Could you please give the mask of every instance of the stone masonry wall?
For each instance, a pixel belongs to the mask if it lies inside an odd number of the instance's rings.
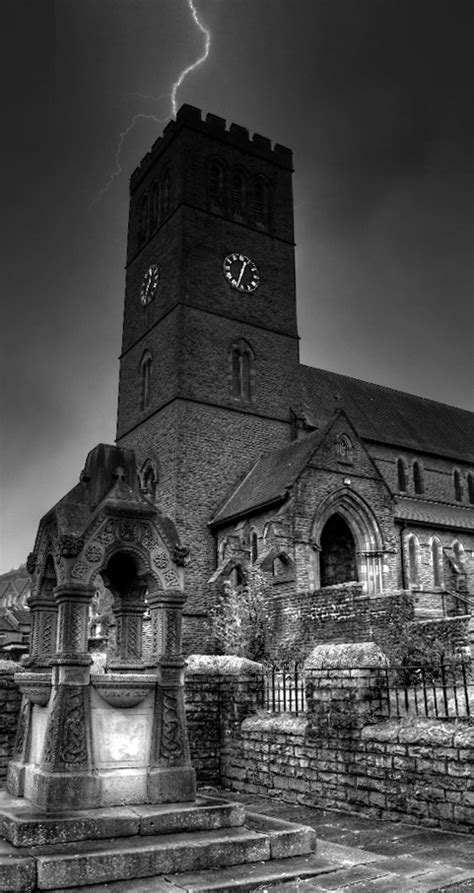
[[[434,641],[442,642],[448,654],[463,651],[468,643],[468,618],[449,618],[442,620],[421,621],[416,619],[412,594],[403,591],[375,596],[363,595],[361,584],[349,583],[321,589],[312,593],[283,593],[284,597],[276,596],[272,600],[267,642],[270,658],[276,662],[289,656],[299,660],[304,659],[315,645],[330,642],[338,643],[374,641],[389,654],[398,637],[397,630],[404,630],[405,637],[414,636],[425,640],[427,651],[431,648]]]
[[[21,702],[21,694],[13,680],[13,673],[17,668],[17,664],[12,664],[12,668],[4,668],[6,662],[2,661],[3,667],[0,666],[0,786],[6,779],[8,761],[12,757],[18,718]]]
[[[307,714],[303,716],[275,715],[256,710],[259,702],[259,665],[239,678],[237,664],[231,674],[207,665],[206,672],[198,675],[191,669],[186,681],[186,696],[192,756],[201,782],[217,784],[245,793],[275,796],[287,802],[361,812],[385,820],[402,821],[466,832],[474,829],[474,787],[472,768],[474,749],[474,728],[472,723],[412,718],[401,720],[381,718],[380,712],[384,705],[384,676],[385,656],[374,643],[327,645],[315,648],[307,663]],[[219,719],[219,732],[209,729],[213,719]],[[205,703],[204,722],[200,721],[200,706]],[[220,740],[220,756],[215,752],[216,737]],[[380,666],[380,671],[363,669],[370,665]],[[233,661],[229,658],[213,658],[218,661]]]

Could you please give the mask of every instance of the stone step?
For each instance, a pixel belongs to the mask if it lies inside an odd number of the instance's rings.
[[[28,848],[28,852],[36,861],[36,882],[38,890],[67,889],[73,886],[147,877],[217,868],[248,862],[270,860],[270,841],[268,835],[245,828],[240,827],[215,831],[200,831],[158,836],[136,836],[107,841],[97,840]]]
[[[262,887],[271,889],[273,885],[327,875],[338,870],[340,865],[322,857],[312,855],[304,857],[296,857],[272,861],[252,863],[214,870],[180,874],[95,885],[70,888],[67,893],[252,893],[258,889],[261,893]],[[47,893],[64,893],[64,890],[56,889]]]
[[[274,863],[283,859],[288,867],[293,858],[313,854],[317,843],[314,829],[257,814],[251,813],[246,816],[246,825],[205,831],[200,830],[147,836],[138,834],[109,840],[77,840],[60,844],[22,847],[16,847],[4,840],[0,844],[0,876],[2,893],[27,893],[31,891],[54,890],[66,891],[72,888],[96,887],[122,881],[136,884],[137,879],[151,877],[162,882],[169,875],[224,870],[232,866],[243,866],[247,863],[271,863],[271,868],[265,869],[274,877],[276,869]],[[237,873],[241,883],[246,876],[243,872]],[[217,882],[219,873],[213,877],[213,883]]]
[[[0,792],[0,835],[18,847],[44,845],[84,840],[106,839],[139,835],[145,836],[199,830],[214,830],[225,827],[234,827],[244,824],[245,812],[243,805],[216,798],[199,797],[192,803],[116,807],[77,811],[66,815],[45,813],[33,807],[24,799],[11,797],[5,792]]]

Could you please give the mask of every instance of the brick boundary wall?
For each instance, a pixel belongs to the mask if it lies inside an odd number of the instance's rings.
[[[200,782],[222,785],[236,791],[279,797],[286,802],[321,806],[360,813],[386,820],[410,822],[426,826],[466,832],[474,831],[474,786],[472,768],[474,749],[474,729],[472,722],[408,718],[404,720],[381,720],[378,714],[383,703],[385,654],[373,643],[318,645],[307,660],[307,693],[308,711],[305,716],[276,715],[254,710],[258,703],[258,671],[242,678],[210,669],[198,679],[192,669],[186,681],[187,710],[198,736],[190,735],[192,754]],[[220,716],[219,732],[221,755],[212,775],[203,776],[196,762],[196,756],[202,760],[208,734],[199,719],[199,698],[215,704],[215,717]],[[246,698],[245,689],[250,685],[250,697]],[[381,667],[372,671],[365,666]]]
[[[294,593],[274,596],[271,602],[267,638],[268,654],[277,663],[283,650],[298,660],[307,655],[315,645],[331,642],[341,643],[374,641],[389,653],[391,645],[397,640],[396,629],[404,629],[407,636],[414,633],[425,638],[428,649],[435,638],[442,641],[448,654],[462,651],[469,645],[468,618],[453,617],[436,620],[424,620],[415,616],[416,594],[404,590],[380,595],[367,595],[362,592],[362,585],[358,583],[346,583],[308,593]]]
[[[0,666],[0,786],[5,784],[7,772],[7,764],[13,754],[18,718],[22,697],[20,692],[13,679],[14,672],[19,668],[16,664],[12,664],[11,668],[5,668],[6,662],[2,661],[4,667]]]

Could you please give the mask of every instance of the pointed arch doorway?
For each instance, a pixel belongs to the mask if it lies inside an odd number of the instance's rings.
[[[337,512],[328,518],[321,533],[320,572],[320,579],[322,587],[358,580],[356,552],[356,544],[351,529],[343,517]]]

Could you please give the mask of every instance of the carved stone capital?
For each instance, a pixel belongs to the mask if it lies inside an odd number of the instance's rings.
[[[78,556],[82,550],[84,545],[84,541],[82,537],[77,537],[70,534],[64,534],[59,537],[58,543],[60,555],[65,558],[74,558]]]

